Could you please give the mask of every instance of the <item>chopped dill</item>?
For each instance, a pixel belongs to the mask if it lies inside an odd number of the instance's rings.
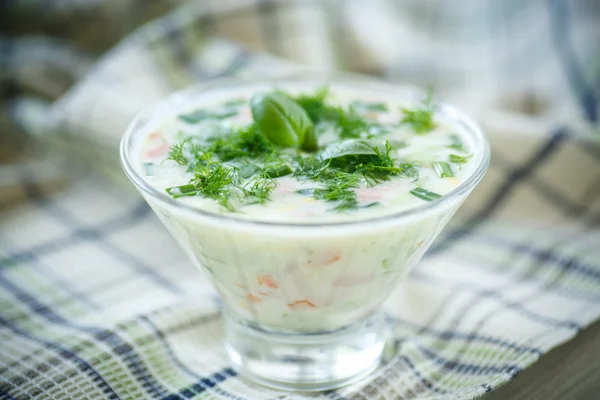
[[[355,101],[350,104],[347,109],[337,106],[328,105],[326,101],[329,94],[329,90],[325,87],[317,90],[313,95],[303,94],[293,98],[307,113],[309,117],[315,124],[322,123],[332,124],[339,137],[345,139],[366,137],[381,134],[386,132],[381,125],[372,121],[368,121],[361,115],[359,111],[387,111],[387,107],[382,103],[366,103]]]
[[[255,176],[255,178],[244,185],[241,189],[244,194],[246,198],[245,205],[255,204],[262,204],[269,200],[272,192],[277,186],[277,183],[273,179],[262,176]]]
[[[335,171],[332,175],[326,182],[325,188],[318,188],[304,189],[297,191],[298,193],[328,202],[339,202],[332,210],[337,211],[344,211],[353,209],[357,209],[359,205],[356,194],[355,189],[359,187],[360,178],[357,174],[353,174],[339,171]]]
[[[352,105],[346,112],[340,108],[339,111],[339,118],[337,122],[337,127],[340,137],[344,139],[351,138],[359,138],[363,136],[363,134],[368,134],[369,130],[369,125],[355,109]]]
[[[173,160],[178,164],[184,166],[189,164],[189,159],[184,155],[185,147],[189,140],[185,139],[179,143],[172,145],[169,149],[168,155],[166,160]]]
[[[327,87],[322,87],[316,91],[313,95],[303,94],[293,98],[306,112],[311,120],[316,124],[323,121],[336,121],[339,117],[339,110],[335,107],[330,106],[326,103],[326,99],[329,95],[329,91]]]
[[[228,161],[240,158],[256,158],[272,152],[276,150],[276,146],[267,140],[258,130],[254,124],[252,124],[244,128],[227,132],[227,134],[215,138],[206,151],[210,152],[219,158],[220,161]]]
[[[428,133],[435,128],[434,115],[436,106],[432,102],[432,93],[430,91],[427,97],[419,108],[413,109],[409,109],[403,108],[404,115],[400,123],[410,125],[415,132],[420,135]]]

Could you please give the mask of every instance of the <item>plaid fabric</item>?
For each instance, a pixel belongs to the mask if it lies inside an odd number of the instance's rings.
[[[600,316],[600,149],[597,121],[600,74],[592,57],[599,28],[590,24],[591,2],[537,1],[519,2],[528,16],[543,8],[545,18],[529,19],[530,30],[517,32],[529,43],[538,39],[539,52],[534,62],[522,61],[512,76],[522,83],[530,71],[541,71],[521,97],[514,98],[514,84],[481,72],[460,88],[452,78],[459,66],[442,63],[429,78],[408,74],[431,62],[420,55],[414,63],[400,60],[406,45],[398,42],[398,53],[389,54],[381,32],[366,32],[361,20],[397,21],[400,28],[411,18],[432,30],[445,28],[422,23],[424,3],[438,20],[468,21],[473,11],[453,15],[449,2],[381,2],[287,2],[249,1],[192,1],[139,29],[91,66],[93,58],[58,42],[36,39],[3,39],[0,55],[7,77],[20,84],[6,103],[11,125],[36,137],[38,146],[49,150],[45,159],[2,167],[0,202],[0,397],[8,399],[178,399],[195,398],[242,399],[468,399],[478,397],[510,380],[552,348],[568,340]],[[284,393],[255,386],[239,378],[231,368],[222,349],[218,298],[123,177],[118,167],[117,145],[124,128],[138,109],[190,84],[225,76],[265,76],[299,70],[298,61],[321,68],[345,67],[379,72],[391,78],[442,82],[444,96],[467,106],[480,119],[492,142],[493,158],[488,174],[423,260],[387,303],[390,318],[396,323],[394,345],[385,364],[365,380],[348,387],[311,396]],[[63,154],[75,155],[103,174],[89,173]],[[515,61],[507,46],[497,59],[510,64]],[[40,75],[40,71],[63,71],[62,80]],[[55,103],[31,95],[54,98],[66,90]],[[35,62],[39,69],[15,67]],[[348,53],[363,57],[350,63]],[[477,5],[480,15],[490,10]]]

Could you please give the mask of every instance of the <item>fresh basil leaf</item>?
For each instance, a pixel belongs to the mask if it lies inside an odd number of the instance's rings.
[[[309,152],[316,151],[318,148],[318,135],[313,125],[313,128],[306,131],[301,146],[300,146],[302,150],[307,151],[311,151]]]
[[[322,151],[320,155],[322,159],[333,159],[351,155],[379,155],[375,149],[379,150],[379,154],[386,154],[385,142],[376,141],[361,139],[351,139],[339,143],[335,143],[328,146]]]
[[[254,95],[250,102],[251,111],[255,122],[260,132],[273,143],[282,147],[292,147],[299,148],[306,151],[314,151],[317,147],[317,142],[314,130],[314,125],[305,110],[293,100],[281,93],[273,92],[271,93],[262,93]]]

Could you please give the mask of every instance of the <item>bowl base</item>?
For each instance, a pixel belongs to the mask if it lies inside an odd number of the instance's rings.
[[[389,327],[382,312],[378,312],[362,319],[357,323],[334,331],[314,333],[297,333],[268,331],[238,319],[225,312],[224,319],[226,338],[225,347],[234,369],[249,380],[262,385],[278,389],[298,391],[316,391],[333,389],[358,381],[375,370],[380,363],[389,331]]]

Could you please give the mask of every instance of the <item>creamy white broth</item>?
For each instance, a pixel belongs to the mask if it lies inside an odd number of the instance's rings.
[[[421,135],[416,134],[410,125],[399,124],[403,116],[402,109],[419,107],[418,103],[401,102],[389,95],[342,88],[331,91],[328,102],[344,106],[353,101],[386,104],[388,112],[367,111],[361,114],[368,120],[375,121],[385,126],[390,132],[379,137],[383,140],[389,140],[394,148],[391,155],[395,161],[414,163],[418,171],[418,178],[395,177],[369,188],[363,181],[356,190],[359,207],[379,203],[375,206],[340,212],[332,211],[336,203],[319,200],[297,193],[301,189],[320,187],[318,183],[310,181],[300,181],[292,176],[276,177],[277,187],[270,196],[270,200],[263,204],[237,205],[234,213],[226,210],[214,200],[198,196],[177,198],[177,200],[192,207],[216,213],[225,213],[236,218],[277,222],[332,222],[365,219],[396,213],[423,205],[428,202],[411,194],[410,190],[420,187],[443,196],[455,189],[473,173],[473,156],[462,165],[449,163],[455,176],[448,178],[439,178],[431,165],[434,161],[447,161],[450,155],[468,156],[472,154],[473,147],[469,137],[451,121],[436,117],[436,128],[429,132]],[[198,124],[190,124],[180,120],[174,115],[145,136],[139,143],[137,154],[138,170],[145,180],[157,189],[164,192],[166,188],[188,184],[192,174],[172,160],[165,160],[169,147],[192,135],[201,135],[213,132],[215,124],[228,124],[232,126],[243,126],[253,122],[248,102],[239,109],[238,114],[222,121],[204,121]],[[225,102],[232,99],[249,99],[253,93],[251,88],[246,90],[188,105],[178,114],[184,114],[198,109],[221,110]],[[330,131],[319,137],[319,145],[324,146],[341,140]],[[462,153],[450,147],[453,135],[459,137],[467,151]],[[154,164],[148,168],[143,165],[149,163]],[[310,92],[309,88],[298,92]],[[293,94],[295,90],[286,90]]]
[[[463,190],[453,192],[460,183],[468,179],[482,162],[483,155],[475,151],[475,142],[481,150],[483,138],[463,115],[448,109],[436,116],[437,129],[422,136],[416,135],[408,126],[400,126],[387,138],[391,141],[405,141],[407,146],[396,148],[394,158],[403,161],[419,161],[425,164],[419,171],[419,183],[407,178],[393,178],[372,188],[361,187],[356,190],[361,205],[377,200],[381,206],[337,213],[330,211],[335,204],[296,194],[299,188],[316,186],[314,182],[299,182],[292,176],[277,178],[277,187],[266,204],[241,207],[234,213],[224,210],[216,201],[196,196],[168,200],[165,188],[186,184],[190,177],[185,168],[164,160],[168,146],[181,140],[180,134],[201,134],[212,125],[190,125],[178,120],[177,116],[199,109],[212,109],[231,99],[249,98],[258,91],[269,91],[273,86],[263,83],[205,91],[197,90],[166,102],[152,117],[140,123],[140,134],[134,137],[131,155],[132,164],[139,175],[162,195],[146,190],[140,191],[165,226],[179,242],[193,261],[215,286],[226,306],[234,315],[269,329],[312,332],[338,329],[368,315],[381,304],[404,275],[413,267],[471,190],[473,183]],[[401,107],[411,108],[419,104],[410,94],[389,94],[399,88],[382,88],[371,90],[366,85],[333,84],[331,101],[343,104],[358,99],[367,102],[385,102],[390,113],[374,114],[381,122],[396,124],[402,117]],[[466,155],[474,154],[461,168],[453,164],[454,179],[440,179],[427,163],[434,160],[445,161],[450,154]],[[432,207],[418,208],[428,203],[409,193],[418,184],[441,195],[452,194]],[[293,94],[312,91],[318,85],[311,82],[289,83],[283,89]],[[468,151],[460,154],[447,146],[452,143],[451,134],[458,135]],[[252,117],[247,105],[230,123],[247,124]],[[321,146],[336,139],[336,135],[328,134],[319,139]],[[400,217],[391,215],[416,207],[420,210]],[[144,162],[156,163],[148,175],[145,170]],[[383,215],[391,218],[365,221]],[[191,207],[179,207],[182,203]]]

